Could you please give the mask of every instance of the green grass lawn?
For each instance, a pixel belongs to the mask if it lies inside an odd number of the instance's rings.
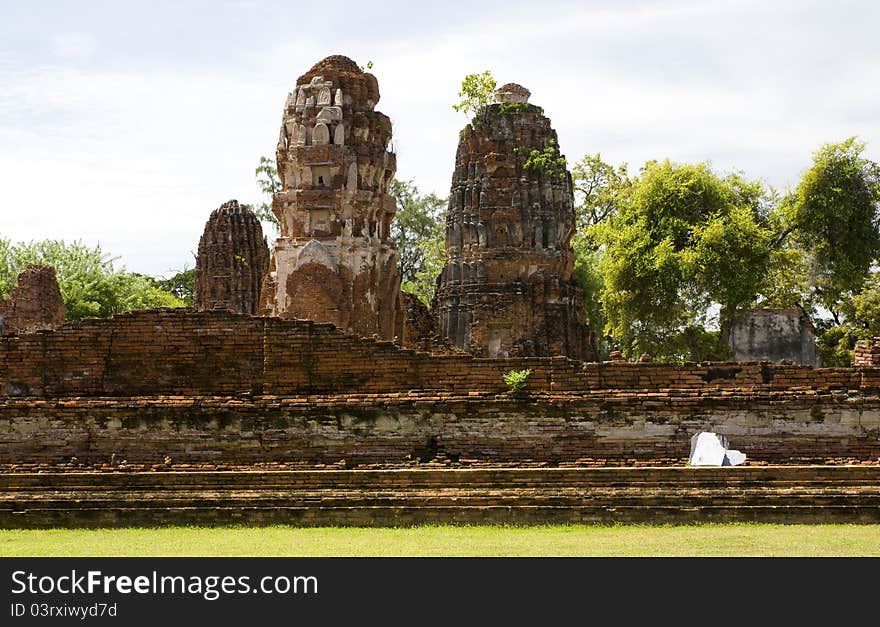
[[[880,556],[880,525],[822,525],[708,524],[689,526],[548,526],[526,527],[474,526],[430,526],[411,528],[299,528],[278,526],[261,528],[232,527],[222,528],[175,527],[150,529],[54,530],[0,530],[0,556]]]

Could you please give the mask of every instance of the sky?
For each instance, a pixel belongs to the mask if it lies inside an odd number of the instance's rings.
[[[229,198],[252,203],[263,201],[253,175],[261,156],[274,156],[283,105],[298,76],[329,54],[345,54],[363,66],[371,60],[382,96],[376,108],[391,117],[400,179],[412,180],[422,191],[448,195],[459,131],[469,119],[452,109],[464,75],[489,69],[499,83],[516,82],[526,86],[551,120],[569,164],[597,151],[610,164],[627,163],[634,172],[647,160],[668,158],[680,162],[710,162],[719,173],[739,171],[783,191],[795,186],[819,145],[856,135],[867,144],[865,156],[880,162],[880,4],[876,0],[809,2],[731,0],[531,2],[503,1],[388,2],[172,1],[129,2],[0,0],[0,236],[17,241],[64,239],[99,245],[129,271],[165,276],[194,265],[194,254],[208,214]]]

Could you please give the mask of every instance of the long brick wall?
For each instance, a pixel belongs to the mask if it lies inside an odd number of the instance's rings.
[[[502,374],[513,369],[532,369],[527,387],[533,392],[575,392],[624,389],[646,391],[670,389],[715,390],[769,389],[814,391],[876,389],[880,386],[880,368],[815,369],[804,366],[783,366],[764,363],[710,363],[681,365],[621,362],[583,363],[563,358],[480,359],[462,355],[432,355],[398,347],[389,342],[354,337],[326,324],[237,315],[222,311],[195,312],[171,309],[144,311],[64,325],[58,330],[0,337],[0,393],[9,397],[128,396],[167,394],[195,396],[251,394],[285,395],[359,393],[392,393],[414,390],[441,390],[453,392],[505,392]]]
[[[0,464],[77,462],[110,468],[124,460],[129,464],[173,463],[252,464],[270,461],[316,465],[406,464],[444,458],[461,464],[538,462],[552,464],[632,464],[642,462],[684,465],[691,435],[707,428],[728,435],[733,446],[746,453],[750,462],[789,463],[843,459],[876,462],[880,456],[880,402],[877,398],[843,393],[802,394],[778,392],[708,395],[685,393],[600,392],[575,395],[538,394],[526,399],[510,399],[503,395],[432,393],[241,398],[229,397],[170,397],[39,399],[10,399],[0,402]]]
[[[59,464],[71,461],[98,466],[117,462],[249,464],[272,462],[312,464],[405,464],[442,458],[463,464],[495,463],[592,464],[685,463],[691,435],[707,428],[725,434],[752,462],[789,463],[846,459],[873,462],[880,458],[880,368],[821,369],[754,363],[667,364],[653,363],[582,363],[562,358],[481,359],[458,355],[432,355],[399,348],[390,343],[354,337],[325,324],[236,315],[220,311],[155,310],[66,325],[55,331],[0,337],[0,457],[0,464]],[[526,395],[510,396],[500,376],[506,371],[523,368],[532,370]]]

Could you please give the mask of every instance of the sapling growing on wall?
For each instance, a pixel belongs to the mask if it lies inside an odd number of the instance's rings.
[[[505,383],[508,387],[510,393],[516,393],[521,391],[526,387],[527,380],[531,373],[531,369],[524,369],[522,370],[513,370],[509,371],[502,376]]]
[[[466,76],[461,85],[461,89],[458,96],[461,100],[458,104],[453,105],[453,110],[470,115],[475,115],[486,106],[495,102],[494,92],[497,84],[490,71],[487,70],[481,73],[470,74]]]

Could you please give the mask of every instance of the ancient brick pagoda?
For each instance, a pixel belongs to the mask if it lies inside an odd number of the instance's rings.
[[[586,327],[581,291],[572,279],[574,254],[569,242],[576,228],[571,175],[562,165],[557,172],[526,166],[532,151],[558,150],[557,136],[540,107],[528,104],[529,91],[520,85],[508,84],[496,91],[496,104],[486,106],[461,133],[452,181],[446,225],[446,258],[432,307],[439,320],[439,331],[472,354],[494,357],[564,355],[575,359],[592,360],[596,358],[592,334]]]
[[[273,209],[281,224],[281,233],[275,244],[275,255],[263,289],[262,314],[327,322],[362,336],[376,335],[387,341],[401,336],[402,317],[397,252],[390,239],[390,229],[397,205],[387,189],[396,171],[396,157],[388,148],[391,137],[390,118],[373,109],[380,98],[377,80],[345,56],[330,56],[301,76],[286,101],[277,152],[277,167],[283,190],[274,196]]]
[[[268,270],[269,252],[264,239],[259,219],[249,208],[242,206],[235,200],[231,200],[212,212],[199,243],[194,280],[194,308],[198,310],[223,309],[237,313],[256,315],[259,309],[261,285]]]

